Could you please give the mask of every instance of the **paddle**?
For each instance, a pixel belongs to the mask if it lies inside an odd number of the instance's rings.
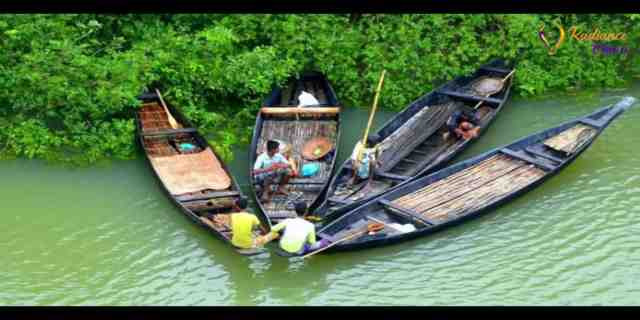
[[[484,97],[488,97],[500,91],[504,85],[504,82],[509,78],[515,73],[516,69],[514,68],[511,72],[500,81],[500,89],[497,91],[493,93],[486,94]],[[479,101],[475,107],[474,105],[474,110],[478,108],[484,101]]]
[[[326,250],[340,243],[353,238],[357,236],[362,235],[363,233],[380,231],[384,228],[385,224],[383,223],[372,223],[365,226],[365,230],[358,231],[351,234],[329,245],[318,250],[316,250],[302,257],[303,258],[307,258],[325,250]]]
[[[177,122],[173,117],[169,111],[159,90],[156,87],[155,91],[157,95],[158,96],[162,106],[164,109],[168,117],[168,120],[170,124],[173,129],[177,129],[179,128],[179,124]]]

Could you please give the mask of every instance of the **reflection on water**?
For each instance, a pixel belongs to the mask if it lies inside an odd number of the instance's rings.
[[[183,216],[164,195],[143,159],[114,162],[110,165],[83,169],[67,169],[24,160],[0,162],[0,193],[2,197],[0,239],[0,304],[5,305],[455,305],[628,305],[640,302],[640,216],[632,210],[640,206],[640,156],[634,150],[640,143],[637,128],[640,121],[640,108],[636,106],[617,119],[583,155],[562,172],[531,192],[483,217],[429,237],[393,246],[364,251],[316,256],[306,260],[288,260],[272,252],[250,257],[239,256]],[[640,96],[640,83],[626,91],[531,101],[518,100],[510,102],[482,138],[455,161],[462,160],[612,103],[625,94]],[[339,162],[347,158],[366,125],[368,109],[345,109]],[[248,151],[246,146],[237,147],[231,169],[247,194]],[[374,125],[379,126],[393,114],[380,112]]]

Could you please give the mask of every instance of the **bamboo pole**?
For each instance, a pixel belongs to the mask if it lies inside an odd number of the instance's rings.
[[[377,107],[379,95],[381,91],[386,71],[387,70],[383,70],[377,87],[371,112],[369,117],[367,126],[365,129],[364,135],[362,141],[362,147],[358,150],[357,159],[361,160],[362,156],[362,152],[366,145],[366,141],[370,130]]]
[[[164,109],[167,115],[170,125],[173,129],[177,129],[179,128],[179,124],[177,122],[173,117],[168,109],[160,92],[156,87],[155,91],[157,95],[158,96],[162,106]]]

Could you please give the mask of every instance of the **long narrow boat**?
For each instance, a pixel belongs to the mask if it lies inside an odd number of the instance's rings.
[[[294,204],[299,201],[305,201],[309,207],[314,206],[327,187],[334,169],[340,133],[340,112],[341,106],[330,83],[324,75],[318,72],[307,72],[299,77],[290,79],[285,87],[276,87],[265,101],[257,117],[251,145],[249,174],[257,205],[274,224],[283,219],[297,216],[294,209]],[[288,195],[278,195],[274,194],[269,202],[263,202],[261,186],[256,183],[253,173],[253,167],[258,155],[266,151],[266,144],[267,140],[275,140],[291,146],[292,158],[296,160],[300,169],[307,163],[317,163],[320,168],[316,175],[309,177],[295,177],[289,180],[285,187],[288,191]],[[303,148],[314,139],[323,139],[331,149],[325,155],[318,159],[308,158],[303,157]],[[312,94],[320,104],[314,106],[299,107],[298,98],[303,90]]]
[[[142,103],[136,114],[136,123],[138,139],[149,163],[165,192],[174,203],[189,218],[223,241],[230,244],[232,235],[229,216],[236,200],[244,196],[238,184],[226,166],[206,140],[176,108],[166,103],[166,109],[162,106],[163,100],[155,93],[145,93],[138,98]],[[260,214],[258,216],[264,226],[268,226],[268,219]],[[239,253],[247,254],[256,253],[256,250],[238,250]],[[170,120],[175,120],[178,128],[172,127]]]
[[[513,143],[487,152],[396,188],[383,195],[371,200],[320,229],[318,235],[335,243],[334,247],[327,247],[324,252],[352,250],[383,246],[425,236],[481,215],[535,188],[567,166],[589,147],[604,129],[618,116],[633,105],[635,98],[625,97],[615,105],[602,108],[590,114],[521,139]],[[371,235],[362,231],[367,225],[384,223],[383,231]]]
[[[313,212],[317,215],[324,217],[326,221],[330,221],[370,199],[398,185],[439,169],[473,143],[478,138],[467,140],[453,136],[445,137],[447,130],[446,122],[455,111],[460,110],[474,114],[479,119],[480,135],[484,132],[502,109],[510,95],[513,67],[508,65],[502,60],[494,60],[482,66],[471,75],[458,77],[446,83],[437,89],[419,98],[385,124],[377,133],[383,140],[379,146],[381,167],[376,171],[371,186],[365,187],[365,181],[355,185],[347,184],[353,174],[350,158],[344,162],[331,182],[324,202]],[[505,79],[496,93],[489,95],[479,95],[476,88],[486,80]]]

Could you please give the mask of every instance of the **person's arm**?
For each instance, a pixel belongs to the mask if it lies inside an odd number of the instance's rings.
[[[262,167],[264,163],[263,154],[262,154],[256,159],[256,163],[254,165],[253,172],[254,174],[258,174],[271,171],[273,170],[273,166],[266,168],[262,168]]]
[[[313,227],[308,235],[308,237],[307,239],[309,244],[312,245],[316,243],[315,227]]]
[[[284,229],[286,225],[285,221],[279,223],[273,227],[271,229],[272,232],[278,232]]]

